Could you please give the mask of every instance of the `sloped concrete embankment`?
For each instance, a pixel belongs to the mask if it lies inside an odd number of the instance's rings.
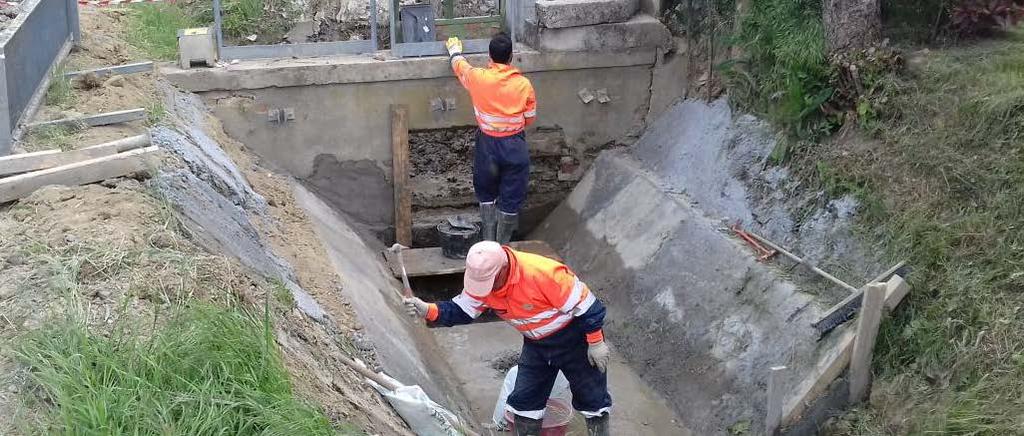
[[[677,413],[696,434],[726,434],[731,429],[748,426],[755,433],[763,432],[767,373],[772,366],[786,365],[789,369],[782,388],[789,394],[822,356],[833,347],[834,337],[820,342],[810,324],[819,318],[830,302],[802,291],[815,281],[789,276],[769,265],[757,261],[749,248],[730,235],[725,223],[743,221],[758,229],[768,229],[757,218],[771,212],[783,225],[773,229],[790,237],[802,226],[788,215],[786,200],[756,193],[753,179],[741,180],[730,165],[742,167],[767,156],[773,144],[752,119],[732,117],[724,101],[710,106],[687,101],[670,109],[631,150],[604,151],[567,200],[540,227],[532,237],[547,240],[609,305],[607,335],[640,376],[673,403]],[[786,173],[771,174],[758,162],[759,178],[787,179]],[[835,215],[826,208],[811,222]]]
[[[422,325],[416,326],[400,311],[399,283],[385,272],[379,258],[379,247],[370,247],[361,240],[341,217],[296,183],[293,198],[303,208],[325,246],[339,277],[340,292],[355,311],[362,329],[353,333],[339,325],[338,313],[331,313],[312,295],[303,288],[291,264],[277,255],[255,224],[254,220],[273,221],[266,199],[254,190],[232,159],[206,131],[208,113],[198,96],[167,87],[163,90],[171,121],[152,129],[153,142],[176,156],[184,165],[158,173],[151,185],[174,209],[197,242],[208,250],[238,259],[242,264],[263,276],[281,281],[291,292],[298,310],[321,329],[306,330],[300,336],[276,338],[291,353],[301,353],[309,373],[302,375],[321,382],[314,388],[324,390],[323,394],[341,395],[362,412],[379,409],[384,400],[335,358],[336,353],[356,354],[370,366],[381,369],[405,384],[418,384],[436,401],[462,416],[468,416],[466,403],[460,389],[452,384],[451,369],[443,357],[429,353],[438,348],[433,338]],[[386,433],[403,431],[398,417],[392,416],[351,418],[357,422],[367,420],[378,429],[391,427]],[[339,350],[339,343],[351,343],[355,349]],[[313,334],[322,330],[328,335]]]

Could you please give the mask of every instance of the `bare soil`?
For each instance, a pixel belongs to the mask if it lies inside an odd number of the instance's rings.
[[[413,205],[416,210],[476,206],[472,177],[476,131],[476,127],[410,131],[410,159],[412,166],[410,173],[410,181],[413,187]],[[531,153],[530,183],[527,197],[529,201],[536,200],[549,201],[553,198],[561,199],[568,195],[576,183],[575,179],[559,179],[559,173],[562,168],[562,157],[536,153]]]
[[[168,204],[157,198],[141,179],[121,178],[94,185],[45,188],[17,202],[0,208],[0,416],[15,418],[0,420],[0,434],[17,434],[31,430],[49,405],[41,401],[9,352],[17,337],[64,313],[70,301],[84,308],[90,326],[103,331],[116,323],[150,321],[167,306],[201,300],[232,304],[262,305],[272,287],[265,278],[241,266],[239,260],[205,252],[180,224]],[[289,262],[302,288],[314,297],[328,315],[326,322],[316,322],[291,305],[279,301],[274,312],[275,333],[298,396],[319,406],[334,423],[345,428],[355,427],[370,434],[410,434],[403,423],[378,393],[364,383],[362,377],[341,362],[341,356],[355,357],[374,365],[373,351],[358,334],[361,327],[339,291],[339,281],[307,218],[292,197],[291,180],[264,170],[243,145],[227,138],[217,120],[208,115],[203,126],[195,126],[220,143],[256,190],[268,200],[266,214],[251,213],[251,218],[278,256]],[[152,106],[161,100],[159,77],[153,74],[125,75],[118,85],[105,82],[80,85],[74,100],[64,108],[44,107],[37,119],[53,119],[69,113],[92,113]],[[119,10],[82,10],[83,46],[69,62],[77,69],[118,64],[141,59],[119,36],[124,35],[125,17]],[[75,148],[147,132],[145,122],[120,126],[92,128],[75,134],[71,145]],[[186,168],[170,157],[168,167]]]
[[[153,72],[103,78],[88,77],[72,81],[73,96],[68,102],[60,104],[44,104],[35,116],[34,122],[45,121],[140,108],[158,110],[158,101]],[[81,10],[80,23],[82,31],[82,45],[70,55],[65,69],[69,72],[116,65],[146,60],[141,53],[121,39],[123,32],[110,32],[104,29],[125,29],[128,19],[125,10],[91,8]],[[145,133],[147,129],[146,120],[91,128],[72,133],[69,139],[70,148],[81,148],[109,141]],[[33,151],[54,148],[54,144],[38,141],[28,134],[26,150]]]

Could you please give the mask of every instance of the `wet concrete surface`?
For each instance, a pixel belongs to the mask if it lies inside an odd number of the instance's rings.
[[[446,355],[471,406],[472,412],[478,423],[489,423],[498,397],[505,374],[492,368],[495,361],[521,348],[523,337],[515,329],[501,321],[494,321],[447,328],[432,328],[442,353]],[[688,435],[693,434],[683,426],[665,399],[644,383],[615,350],[613,345],[613,353],[608,372],[610,389],[614,404],[611,414],[612,435]],[[570,427],[570,435],[585,435],[579,414]]]

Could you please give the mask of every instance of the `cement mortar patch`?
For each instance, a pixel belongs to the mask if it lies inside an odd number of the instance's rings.
[[[803,373],[816,363],[821,350],[809,325],[824,309],[773,269],[759,263],[737,242],[724,233],[684,196],[666,191],[659,181],[643,171],[640,163],[620,153],[604,152],[576,191],[532,236],[554,243],[569,263],[609,305],[606,333],[646,382],[675,402],[676,411],[696,434],[724,434],[727,427],[748,420],[755,429],[763,422],[764,376],[769,366],[785,364],[793,370],[785,386],[794,387]]]
[[[342,292],[350,302],[365,330],[365,334],[373,341],[381,364],[388,374],[404,384],[416,384],[422,387],[431,399],[463,417],[471,416],[469,407],[452,371],[444,357],[436,351],[438,347],[433,337],[422,324],[405,315],[401,308],[400,285],[387,271],[379,254],[383,247],[379,242],[364,240],[344,219],[313,194],[300,186],[295,186],[295,197],[310,217],[342,282]]]

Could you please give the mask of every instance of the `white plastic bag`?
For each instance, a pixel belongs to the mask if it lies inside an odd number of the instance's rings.
[[[518,370],[518,366],[513,366],[506,375],[494,410],[492,416],[492,421],[496,430],[503,431],[509,430],[511,424],[506,420],[507,400],[508,397],[514,389]],[[558,399],[567,405],[572,403],[572,396],[569,387],[569,382],[560,370],[556,377],[549,399]]]
[[[419,385],[401,386],[394,391],[390,391],[374,382],[370,381],[371,385],[375,388],[386,398],[396,411],[416,434],[420,436],[462,436],[460,423],[457,416],[431,400]],[[391,377],[384,376],[391,382]]]

